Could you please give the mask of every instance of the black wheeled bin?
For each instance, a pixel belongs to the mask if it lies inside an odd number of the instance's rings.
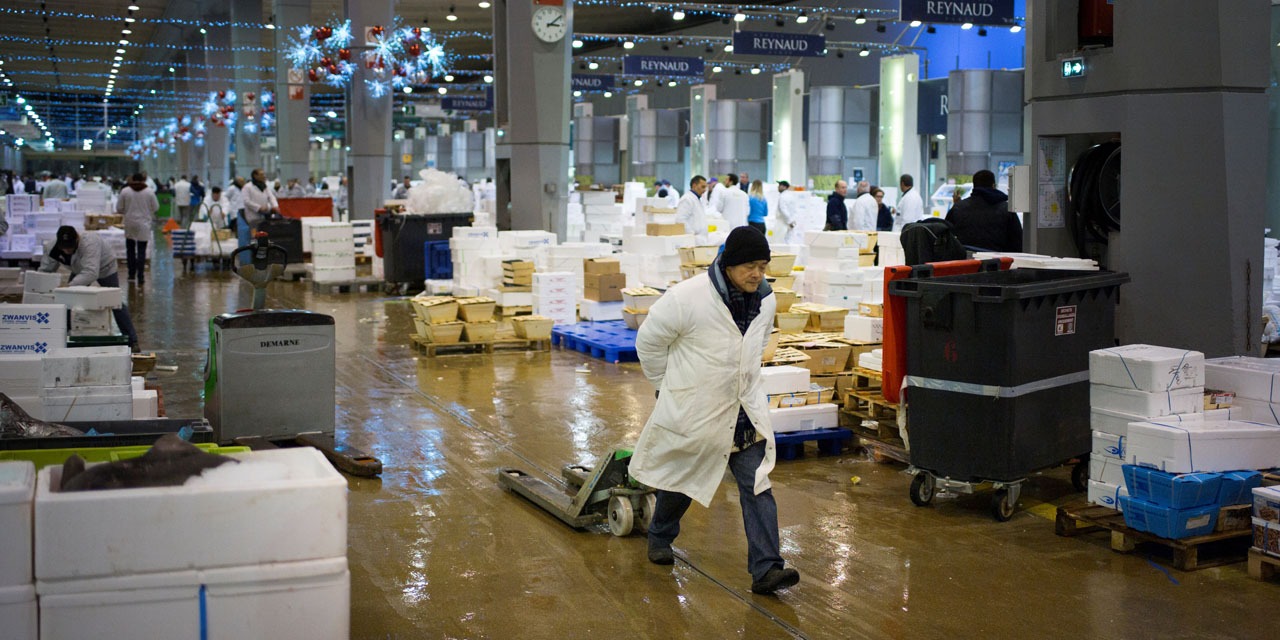
[[[285,250],[287,254],[287,260],[288,264],[303,263],[304,259],[302,243],[302,224],[300,219],[295,218],[282,217],[265,219],[259,224],[258,231],[267,233],[269,241]]]
[[[471,225],[472,213],[403,215],[395,214],[380,214],[376,222],[382,235],[382,254],[384,262],[384,281],[391,283],[413,283],[421,287],[426,271],[424,249],[424,242],[434,240],[449,240],[454,227]]]
[[[1088,352],[1114,345],[1114,314],[1120,285],[1129,281],[1128,274],[1111,272],[1020,269],[931,278],[924,268],[909,278],[890,282],[890,293],[907,298],[907,417],[911,464],[941,477],[967,481],[1013,481],[1088,453],[1091,448],[1089,403]]]

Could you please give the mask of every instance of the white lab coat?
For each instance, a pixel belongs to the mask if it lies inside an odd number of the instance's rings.
[[[914,223],[924,218],[924,204],[918,189],[914,187],[900,197],[897,206],[894,230],[899,231],[907,224]]]
[[[639,482],[658,489],[682,493],[708,507],[723,478],[733,444],[739,406],[743,407],[759,435],[766,439],[766,454],[756,472],[754,490],[757,495],[771,487],[768,475],[775,465],[775,445],[767,398],[762,387],[761,360],[775,317],[776,296],[770,295],[761,301],[760,312],[743,336],[706,272],[673,286],[652,307],[636,338],[636,349],[645,375],[660,392],[657,403],[639,438],[629,468],[630,475]]]
[[[677,207],[681,197],[681,195],[679,191],[673,187],[665,187],[667,191],[667,206],[673,208]]]
[[[123,216],[123,221],[126,239],[145,242],[152,240],[152,224],[159,205],[155,193],[148,188],[137,190],[131,186],[127,186],[121,190],[117,200],[116,214]]]
[[[706,208],[717,215],[721,215],[724,194],[728,190],[723,183],[716,182],[710,185],[706,200]]]
[[[724,188],[723,193],[721,210],[721,215],[727,222],[730,230],[737,227],[746,226],[750,210],[750,201],[747,193],[737,188]]]
[[[213,200],[211,193],[206,194],[203,203],[206,215],[209,217],[210,222],[215,229],[221,229],[226,228],[228,220],[232,217],[231,204],[226,192],[223,192],[218,200]]]
[[[173,201],[175,206],[182,207],[190,207],[191,183],[185,180],[180,180],[174,184],[173,190],[174,192],[174,197]]]
[[[796,233],[795,228],[797,221],[797,198],[803,197],[803,192],[789,190],[779,193],[776,217],[784,233],[784,244],[793,244],[792,240]]]
[[[876,231],[879,212],[877,203],[871,193],[864,193],[856,198],[849,207],[850,213],[848,220],[848,230],[869,231]]]
[[[683,195],[677,204],[676,221],[685,225],[687,233],[695,236],[698,243],[704,245],[707,241],[707,233],[706,214],[702,200],[691,190]]]

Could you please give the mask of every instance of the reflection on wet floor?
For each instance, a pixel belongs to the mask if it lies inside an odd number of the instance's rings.
[[[1276,586],[1249,580],[1243,564],[1170,575],[1141,555],[1113,554],[1104,535],[1067,539],[1054,536],[1053,523],[1023,509],[1005,524],[990,519],[985,495],[940,499],[930,508],[915,508],[908,499],[909,475],[857,452],[780,462],[772,476],[778,503],[784,557],[803,574],[801,584],[775,598],[751,595],[740,509],[730,481],[707,510],[695,505],[684,519],[674,568],[647,563],[643,537],[614,538],[605,531],[577,532],[497,485],[496,469],[507,465],[555,479],[565,463],[592,464],[601,453],[634,443],[653,403],[652,391],[637,365],[590,361],[589,373],[577,373],[585,356],[572,352],[417,357],[407,342],[412,327],[408,303],[371,294],[313,294],[307,283],[270,284],[268,306],[309,309],[335,316],[338,332],[338,439],[379,457],[386,467],[381,479],[350,479],[350,547],[353,638],[996,638],[1273,637]],[[128,299],[145,348],[157,350],[162,364],[178,365],[176,373],[156,375],[169,416],[199,415],[208,317],[249,305],[248,289],[226,272],[175,273],[169,260],[159,259],[143,291],[131,290]],[[1072,492],[1066,469],[1035,478],[1023,491],[1022,506],[1065,500]]]

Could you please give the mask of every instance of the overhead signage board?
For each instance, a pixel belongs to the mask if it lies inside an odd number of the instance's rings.
[[[1014,17],[1014,0],[900,0],[900,20],[905,22],[918,21],[929,23],[970,23],[980,25],[998,25],[1011,24]]]
[[[939,78],[919,81],[917,85],[918,104],[917,109],[917,133],[921,135],[928,135],[947,134],[948,98],[948,91],[949,85],[948,78]]]
[[[615,80],[613,76],[609,75],[574,74],[572,77],[572,90],[591,91],[600,91],[611,90],[614,88]]]
[[[629,75],[662,76],[702,76],[704,72],[704,61],[700,58],[688,57],[624,55],[624,74]]]
[[[486,91],[486,94],[481,96],[449,96],[442,99],[441,106],[442,109],[448,111],[491,111],[494,107],[494,103],[492,89]]]
[[[825,35],[815,34],[746,31],[739,31],[733,35],[733,50],[735,54],[792,57],[798,56],[819,57],[824,55],[826,47]]]

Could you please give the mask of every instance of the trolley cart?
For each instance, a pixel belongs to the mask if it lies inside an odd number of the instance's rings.
[[[906,299],[906,376],[904,380],[912,481],[910,496],[915,505],[927,505],[938,488],[971,494],[979,485],[993,485],[992,516],[1003,522],[1014,514],[1022,483],[1033,473],[1083,459],[1072,474],[1078,489],[1085,482],[1090,439],[1088,353],[1114,344],[1114,312],[1121,284],[1130,281],[1127,274],[1102,271],[1076,271],[1024,269],[1001,271],[993,267],[974,273],[933,278],[929,265],[914,268],[908,277],[889,282],[890,294]]]
[[[618,450],[604,455],[596,466],[568,465],[562,469],[564,484],[559,485],[536,478],[519,469],[503,468],[498,471],[499,485],[524,497],[572,527],[580,529],[607,522],[612,534],[619,537],[629,535],[638,524],[640,532],[646,532],[651,522],[656,502],[654,490],[638,483],[630,478],[628,471],[632,451]]]

